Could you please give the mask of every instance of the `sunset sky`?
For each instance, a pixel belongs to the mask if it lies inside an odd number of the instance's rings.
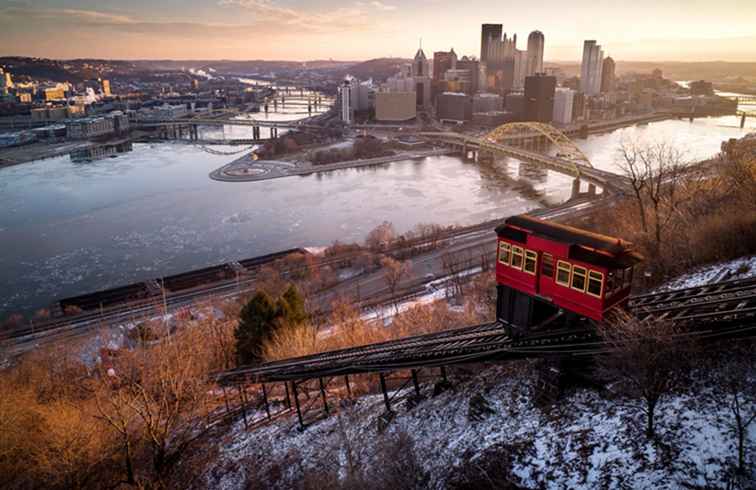
[[[523,50],[528,32],[538,28],[546,35],[545,59],[555,61],[580,60],[583,39],[597,39],[616,60],[697,61],[707,60],[756,61],[756,0],[602,0],[542,1],[538,2],[491,0],[322,0],[57,0],[0,0],[0,54],[57,58],[93,57],[131,59],[270,59],[293,60],[323,59],[360,60],[386,56],[412,57],[421,37],[426,52],[454,47],[459,54],[479,55],[480,23],[503,23],[505,32],[518,34]]]

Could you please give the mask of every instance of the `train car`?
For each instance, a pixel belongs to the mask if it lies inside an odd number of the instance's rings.
[[[622,240],[539,219],[528,215],[509,217],[497,230],[498,246],[496,271],[498,290],[497,312],[500,319],[520,327],[532,327],[563,311],[570,312],[575,316],[601,321],[610,308],[627,303],[636,264],[643,260],[632,248],[632,244]]]

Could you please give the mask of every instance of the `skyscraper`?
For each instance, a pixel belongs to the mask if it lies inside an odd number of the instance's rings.
[[[484,63],[488,63],[489,41],[493,39],[500,41],[502,37],[502,24],[482,24],[481,35],[481,44],[480,61]]]
[[[606,57],[603,62],[602,70],[601,85],[601,93],[607,93],[615,91],[615,64],[614,60],[610,57]]]
[[[414,58],[412,66],[412,75],[416,77],[423,76],[430,76],[428,62],[426,56],[421,48],[419,48]]]
[[[351,125],[353,121],[354,111],[354,104],[353,104],[355,97],[353,93],[357,88],[358,81],[352,77],[347,75],[338,88],[338,96],[340,104],[340,117],[342,121],[348,125]]]
[[[433,57],[433,80],[436,81],[443,80],[446,71],[452,69],[456,69],[457,60],[457,56],[452,47],[452,49],[448,52],[434,52]]]
[[[601,90],[601,80],[603,65],[603,52],[600,45],[597,44],[595,40],[585,40],[581,68],[581,77],[580,86],[583,93],[590,96],[594,96],[599,94]]]
[[[524,121],[552,122],[554,109],[554,100],[556,84],[556,77],[552,76],[547,76],[542,73],[526,77],[524,93],[525,101]]]
[[[543,73],[544,35],[539,31],[534,31],[529,34],[527,46],[527,76],[539,73]]]

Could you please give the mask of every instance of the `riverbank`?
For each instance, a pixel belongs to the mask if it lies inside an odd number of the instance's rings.
[[[211,172],[208,176],[214,180],[225,182],[252,182],[294,176],[301,176],[324,172],[378,165],[399,161],[451,154],[451,149],[435,149],[423,151],[404,152],[388,156],[369,159],[355,160],[319,165],[314,165],[310,162],[304,161],[254,160],[250,154],[244,156]]]
[[[7,148],[0,150],[0,168],[7,167],[24,163],[67,155],[72,151],[84,149],[94,146],[93,143],[86,141],[68,141],[59,143],[34,143],[26,145]]]

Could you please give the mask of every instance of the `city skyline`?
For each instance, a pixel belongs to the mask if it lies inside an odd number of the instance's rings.
[[[504,33],[520,35],[520,49],[525,49],[529,31],[541,30],[547,39],[544,57],[547,61],[581,61],[583,39],[600,39],[616,59],[631,61],[756,61],[756,35],[752,26],[756,24],[756,3],[739,0],[724,0],[715,4],[694,0],[663,3],[640,0],[631,6],[596,6],[591,2],[578,0],[566,8],[554,1],[522,9],[515,3],[503,4],[487,0],[475,0],[462,4],[448,0],[380,1],[337,2],[333,0],[306,3],[300,0],[202,0],[149,2],[138,0],[127,5],[114,1],[71,0],[65,2],[9,0],[0,9],[0,54],[57,58],[164,59],[260,59],[293,60],[332,59],[355,61],[383,57],[410,57],[421,37],[426,53],[454,48],[459,56],[479,53],[480,24],[502,22]],[[645,7],[653,8],[655,16],[644,14]],[[427,22],[431,11],[434,22]]]

